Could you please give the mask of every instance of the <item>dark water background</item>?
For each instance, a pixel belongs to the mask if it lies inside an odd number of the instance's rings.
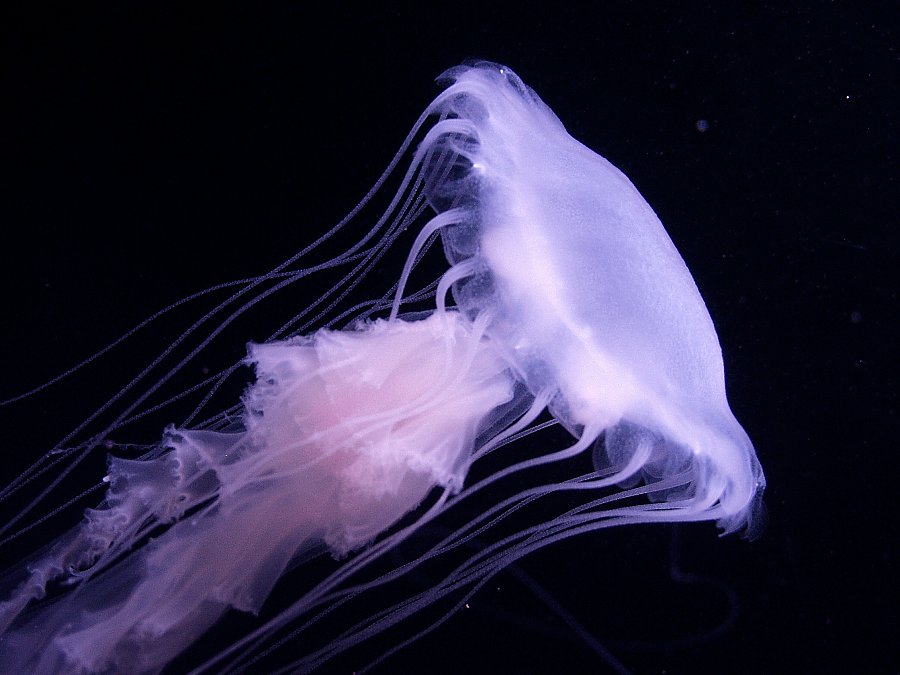
[[[898,21],[889,4],[806,3],[725,9],[717,3],[695,3],[679,10],[629,3],[620,9],[492,8],[482,5],[328,11],[277,2],[258,9],[105,4],[58,10],[23,4],[2,9],[3,54],[0,69],[0,194],[3,394],[35,385],[91,353],[158,308],[209,284],[266,271],[341,217],[372,184],[426,103],[438,92],[433,77],[467,57],[508,63],[555,110],[571,134],[624,170],[654,207],[696,278],[720,334],[732,407],[754,441],[768,478],[769,528],[758,542],[717,538],[713,525],[625,529],[578,538],[528,559],[473,598],[470,608],[381,667],[383,673],[590,673],[610,669],[540,598],[547,597],[574,617],[626,667],[638,673],[897,672],[896,539],[898,418],[897,358],[898,68]],[[127,355],[99,364],[84,381],[4,411],[4,465],[12,475],[120,384]],[[325,668],[322,672],[348,673],[380,653],[376,644]],[[227,358],[240,358],[243,341],[266,337],[250,324]],[[678,570],[703,577],[696,583],[679,583]]]

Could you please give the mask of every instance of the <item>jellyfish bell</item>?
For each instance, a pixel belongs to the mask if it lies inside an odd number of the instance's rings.
[[[184,335],[207,330],[211,338],[258,299],[324,270],[342,270],[342,279],[264,343],[250,345],[247,360],[257,376],[225,423],[169,426],[158,448],[136,459],[110,458],[106,497],[82,522],[27,562],[22,579],[0,605],[0,663],[6,671],[157,672],[205,632],[230,608],[258,614],[280,576],[318,541],[340,562],[332,572],[309,583],[301,597],[201,667],[255,664],[287,626],[298,625],[289,638],[303,643],[311,626],[371,592],[407,578],[417,567],[451,557],[535,500],[563,491],[583,496],[579,504],[501,534],[446,566],[437,582],[353,621],[323,641],[304,644],[297,669],[310,670],[448,597],[474,593],[488,578],[527,554],[567,537],[626,523],[714,520],[726,531],[753,531],[764,480],[751,443],[727,405],[721,352],[711,319],[687,268],[650,207],[622,172],[568,135],[558,118],[510,69],[481,61],[445,72],[446,88],[422,114],[397,156],[421,140],[383,216],[347,250],[324,262],[298,268],[309,252],[354,218],[384,184],[384,176],[346,221],[265,276],[244,281],[216,317],[203,316]],[[499,493],[492,505],[401,566],[366,575],[393,550],[475,494],[501,487],[512,474],[531,475],[532,486]],[[341,311],[341,302],[429,209],[436,214],[420,228],[392,289]],[[571,445],[534,456],[517,456],[517,438],[539,431],[545,409],[575,437]],[[431,284],[409,291],[415,268],[438,236],[451,267]],[[542,469],[592,453],[596,470],[557,481],[541,480]],[[94,439],[123,426],[147,399],[138,395]],[[470,468],[502,450],[501,466],[472,481]],[[431,312],[406,315],[406,305],[434,298]],[[52,600],[40,602],[51,585],[71,586]],[[97,443],[87,442],[69,457],[75,463]],[[196,354],[195,350],[156,382],[164,380]],[[30,482],[30,473],[8,490]]]
[[[683,462],[697,463],[696,502],[684,509],[718,521],[728,531],[742,527],[751,517],[762,474],[748,438],[734,417],[726,400],[722,355],[712,321],[688,269],[655,214],[630,181],[610,163],[571,137],[550,109],[509,68],[484,65],[451,70],[447,75],[455,80],[435,105],[452,117],[464,119],[467,111],[478,110],[467,119],[472,128],[443,136],[438,140],[465,155],[474,167],[473,198],[478,208],[467,209],[462,223],[443,232],[449,261],[467,272],[453,287],[459,308],[471,318],[489,310],[494,316],[487,335],[502,346],[517,376],[535,393],[548,389],[553,414],[571,429],[613,430],[605,445],[618,457],[643,445],[634,433],[616,433],[616,425],[624,421],[666,441],[665,460],[681,471]],[[653,517],[686,517],[658,512]],[[461,144],[457,136],[472,134]]]

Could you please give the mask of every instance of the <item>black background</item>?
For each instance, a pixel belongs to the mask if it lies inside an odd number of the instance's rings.
[[[892,11],[861,3],[757,4],[738,10],[707,2],[666,9],[636,2],[578,10],[548,2],[541,11],[480,5],[330,11],[286,2],[244,8],[109,3],[61,10],[29,5],[4,7],[0,93],[0,209],[3,317],[3,395],[40,383],[102,346],[157,308],[210,284],[268,270],[337,220],[366,192],[437,88],[433,80],[443,70],[472,56],[507,63],[539,93],[574,136],[624,170],[657,212],[697,280],[720,334],[732,407],[754,441],[768,478],[769,527],[757,542],[717,538],[713,526],[681,527],[675,541],[663,527],[603,532],[566,543],[521,565],[545,590],[582,621],[625,666],[637,672],[898,672],[896,605],[897,289],[896,269],[898,24]],[[383,665],[379,672],[606,672],[610,668],[516,580],[504,576],[441,629]],[[81,418],[118,377],[114,363],[98,365],[79,390],[4,408],[5,461],[11,473]],[[686,590],[671,579],[673,549],[684,569],[713,578],[737,597],[737,620],[713,640],[702,637],[724,614],[722,598],[701,587]],[[345,673],[368,662],[363,653],[323,669]]]

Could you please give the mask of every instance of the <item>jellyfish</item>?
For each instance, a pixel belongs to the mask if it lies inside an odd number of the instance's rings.
[[[439,625],[499,571],[544,546],[613,526],[714,520],[723,531],[756,535],[765,481],[752,444],[727,403],[721,350],[711,318],[688,269],[655,214],[625,174],[571,136],[548,106],[508,66],[472,61],[442,74],[443,90],[423,112],[386,171],[358,207],[324,236],[265,275],[224,285],[228,298],[203,315],[107,403],[3,491],[3,500],[46,480],[32,500],[5,521],[3,537],[28,530],[40,503],[113,432],[188,395],[200,400],[183,423],[166,426],[161,441],[129,456],[111,453],[101,501],[75,527],[25,560],[12,574],[0,606],[0,666],[4,672],[159,672],[231,611],[261,615],[279,579],[289,571],[304,580],[294,598],[196,668],[200,672],[245,670],[287,642],[301,647],[288,669],[307,672],[450,597],[450,606],[426,627],[398,640],[382,659]],[[336,282],[264,341],[249,344],[246,358],[156,405],[151,396],[235,319],[267,298],[318,274],[336,274]],[[403,161],[409,162],[380,215],[342,253],[316,261],[315,252],[366,214]],[[416,592],[399,591],[379,607],[354,614],[345,608],[444,560],[440,575]],[[408,231],[415,235],[398,260],[392,286],[355,304],[348,299],[374,269],[383,269]],[[224,382],[248,366],[255,372],[239,403],[203,419],[201,413]],[[568,444],[525,454],[520,441],[555,425],[567,430]],[[437,277],[414,288],[413,281],[439,239],[448,265]],[[439,527],[460,505],[481,495],[489,503],[469,519]],[[402,562],[391,562],[391,553],[430,529],[433,537]],[[557,511],[523,518],[533,503],[565,494]],[[333,566],[304,575],[312,560],[331,556]],[[185,352],[172,366],[160,366],[178,350]],[[315,632],[337,615],[337,628]],[[156,314],[135,329],[151,327]]]

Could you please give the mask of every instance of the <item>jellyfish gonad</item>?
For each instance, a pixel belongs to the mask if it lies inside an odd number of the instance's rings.
[[[257,280],[246,281],[237,294],[270,293],[324,269],[347,270],[331,292],[341,300],[409,230],[417,234],[390,290],[346,310],[339,322],[297,324],[248,349],[255,380],[223,423],[169,425],[158,445],[138,458],[110,457],[104,499],[76,527],[25,561],[0,607],[0,663],[4,672],[156,672],[185,650],[231,609],[258,614],[279,578],[316,546],[339,561],[328,574],[308,581],[301,595],[199,668],[238,671],[293,625],[290,640],[303,643],[307,626],[373,589],[393,583],[426,562],[462,549],[475,532],[482,538],[507,515],[554,493],[572,493],[579,502],[461,555],[432,585],[349,625],[325,641],[305,646],[289,668],[307,672],[445,597],[472,592],[502,568],[555,541],[616,525],[714,520],[726,532],[754,533],[765,480],[749,440],[726,400],[721,349],[708,311],[682,258],[649,205],[620,170],[570,136],[552,111],[507,67],[478,62],[448,70],[440,79],[446,86],[418,120],[385,175],[412,158],[384,212],[347,250],[314,267],[296,267],[320,241]],[[465,523],[459,524],[403,565],[367,576],[364,571],[469,498],[501,488],[514,475],[524,478]],[[571,444],[519,456],[520,439],[548,425],[547,419],[571,433]],[[440,239],[449,265],[429,286],[408,290],[421,258]],[[140,396],[101,431],[66,451],[73,463],[141,408]],[[590,457],[592,470],[566,478],[542,479],[547,468]],[[469,470],[491,454],[494,469],[472,481]],[[359,207],[322,240],[362,219]],[[28,524],[28,510],[8,518],[7,530]],[[430,311],[406,312],[406,306],[430,302]],[[363,202],[384,190],[384,175]],[[6,489],[13,492],[29,481],[29,473]]]

